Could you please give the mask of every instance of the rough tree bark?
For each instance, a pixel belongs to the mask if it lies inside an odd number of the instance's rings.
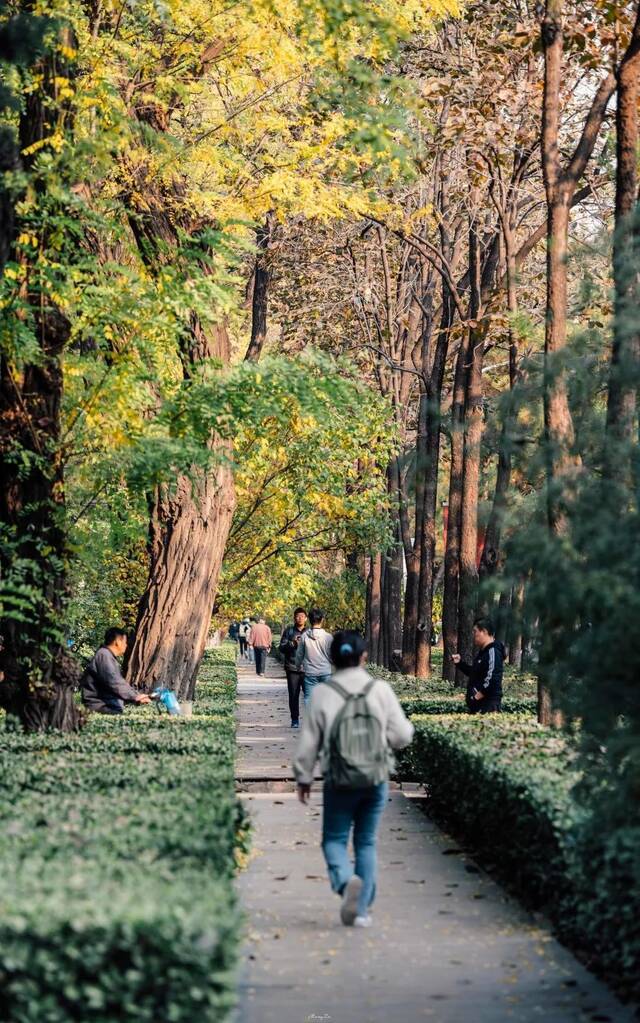
[[[233,480],[226,444],[213,437],[211,447],[220,464],[205,474],[198,472],[191,478],[179,475],[175,487],[161,486],[152,498],[149,533],[150,568],[146,588],[140,602],[134,640],[128,659],[127,674],[133,684],[147,687],[162,683],[174,689],[180,699],[191,699],[194,692],[198,668],[204,651],[224,553],[235,504]],[[225,325],[206,329],[198,325],[193,327],[198,341],[198,361],[215,358],[226,364],[229,358],[229,341]]]

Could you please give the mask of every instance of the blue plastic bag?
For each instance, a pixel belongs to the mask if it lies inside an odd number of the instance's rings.
[[[174,691],[167,688],[158,688],[153,691],[153,695],[157,700],[158,711],[164,706],[170,715],[181,715],[181,708]]]

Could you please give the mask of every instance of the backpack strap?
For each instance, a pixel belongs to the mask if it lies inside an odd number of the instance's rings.
[[[327,685],[335,691],[346,701],[354,695],[359,695],[357,694],[351,694],[332,677],[325,684]]]
[[[353,698],[362,696],[366,697],[370,692],[378,680],[376,678],[372,678],[362,690],[352,693],[349,692],[332,677],[329,681],[325,683],[337,692],[346,700]]]

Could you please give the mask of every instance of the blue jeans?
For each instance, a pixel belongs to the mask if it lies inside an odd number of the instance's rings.
[[[310,676],[305,674],[303,682],[304,700],[304,705],[307,705],[311,697],[311,693],[316,684],[320,683],[324,683],[330,680],[331,676],[330,674],[315,676]]]
[[[363,881],[357,909],[358,915],[366,915],[369,906],[373,903],[376,892],[377,860],[376,840],[378,827],[388,796],[388,783],[384,782],[370,788],[345,790],[332,788],[324,784],[324,799],[322,846],[332,890],[339,893],[355,872]],[[348,843],[352,825],[355,856],[355,870],[348,854]]]

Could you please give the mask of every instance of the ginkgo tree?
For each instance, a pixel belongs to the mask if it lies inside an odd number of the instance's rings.
[[[4,664],[26,727],[47,727],[60,697],[54,663],[60,660],[63,593],[70,556],[63,476],[108,449],[116,466],[141,437],[148,446],[151,479],[151,571],[141,603],[132,671],[134,678],[173,668],[191,680],[199,659],[234,501],[230,448],[213,425],[198,447],[155,423],[165,404],[196,380],[209,379],[232,361],[230,337],[244,297],[238,257],[264,213],[325,217],[381,200],[372,189],[375,178],[398,174],[409,137],[402,104],[408,94],[388,72],[389,62],[413,31],[426,31],[448,7],[442,3],[281,2],[228,6],[198,2],[120,4],[53,1],[2,6],[2,31],[11,36],[19,17],[39,19],[41,45],[4,62],[15,102],[7,114],[8,132],[16,138],[15,163],[3,174],[2,303],[7,313],[3,335],[3,474],[10,480],[19,459],[57,466],[38,501],[41,528],[54,542],[17,559],[33,475],[23,477],[20,503],[2,515],[10,554],[2,582],[14,596],[3,609]],[[149,600],[169,562],[177,567],[173,582],[203,594],[199,608],[179,600],[184,613],[169,615],[167,602]],[[15,622],[32,622],[35,637],[28,650],[18,644]],[[39,391],[33,409],[25,405],[23,387],[37,379]],[[169,550],[178,520],[188,523],[179,551]],[[185,629],[185,647],[171,666],[165,656]],[[54,713],[56,723],[73,727],[77,722],[67,698],[65,714]],[[86,495],[97,509],[102,494]]]

